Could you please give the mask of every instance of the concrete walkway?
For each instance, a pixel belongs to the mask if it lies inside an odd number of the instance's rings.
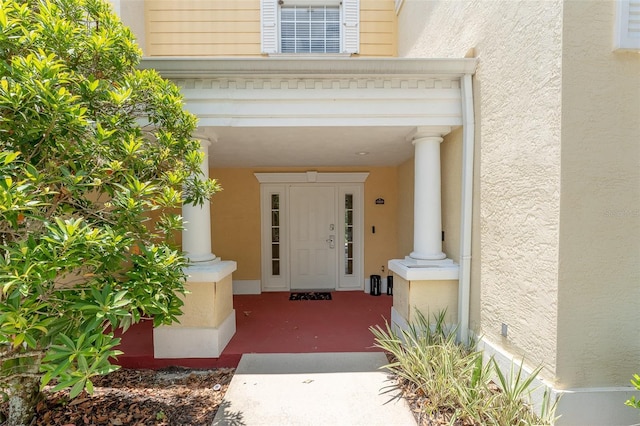
[[[317,353],[295,354],[244,354],[214,420],[214,425],[252,426],[299,425],[342,425],[346,426],[357,425],[370,426],[381,425],[415,426],[416,422],[405,400],[394,398],[396,391],[387,392],[390,384],[387,373],[379,368],[387,363],[384,353]]]

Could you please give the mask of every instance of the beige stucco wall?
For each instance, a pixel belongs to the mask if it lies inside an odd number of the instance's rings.
[[[408,281],[394,274],[394,292],[393,307],[404,319],[411,323],[415,322],[416,316],[416,310],[420,311],[428,320],[433,320],[434,316],[441,312],[446,311],[445,321],[450,324],[457,324],[457,314],[458,280],[450,280]]]
[[[562,190],[560,240],[560,267],[558,343],[558,375],[560,387],[628,386],[632,374],[640,372],[640,311],[638,307],[640,290],[640,53],[612,52],[612,31],[614,23],[614,2],[596,1],[564,3],[562,130]]]
[[[474,83],[480,100],[476,104],[476,148],[479,152],[479,192],[474,202],[479,214],[479,227],[472,279],[472,298],[480,297],[479,315],[474,313],[471,319],[481,317],[480,332],[487,338],[500,343],[501,323],[509,324],[509,338],[501,341],[513,352],[526,354],[528,361],[546,366],[544,376],[553,377],[556,359],[557,324],[558,249],[560,210],[560,142],[562,1],[493,1],[441,2],[405,0],[398,21],[399,57],[464,57],[473,48],[479,61]]]
[[[441,150],[441,181],[442,215],[442,225],[445,236],[443,244],[443,250],[447,255],[448,258],[452,259],[458,264],[460,260],[460,235],[462,168],[462,128],[458,128],[446,136],[440,146]]]
[[[273,169],[269,168],[252,169],[218,168],[210,170],[210,176],[217,179],[224,190],[214,196],[211,209],[212,223],[212,251],[223,259],[236,260],[238,268],[234,275],[235,280],[257,280],[261,279],[260,208],[260,185],[253,173],[258,172],[294,172],[307,171],[306,168]],[[341,168],[313,168],[319,172],[370,172],[364,186],[364,276],[381,273],[381,266],[385,265],[385,273],[388,260],[400,256],[397,247],[397,213],[398,212],[397,167],[365,167],[347,169]],[[384,198],[385,205],[375,205],[376,198]],[[371,232],[374,225],[377,232]]]
[[[411,158],[398,166],[398,181],[397,185],[398,201],[397,219],[398,227],[398,244],[399,258],[403,258],[408,255],[413,251],[413,233],[414,227],[413,220],[414,212],[413,208],[414,196],[414,178],[415,174],[414,163],[414,159]]]
[[[184,302],[182,310],[183,312],[179,319],[181,323],[174,325],[178,327],[206,327],[217,328],[229,315],[233,309],[232,278],[230,274],[218,282],[186,282],[185,287],[189,293],[181,297]]]
[[[212,249],[215,254],[223,259],[236,261],[238,266],[233,278],[237,280],[260,280],[261,269],[260,244],[261,239],[260,204],[260,187],[252,169],[219,168],[210,170],[210,176],[218,180],[224,190],[214,195],[211,207],[211,217]]]
[[[386,277],[387,271],[387,264],[390,259],[398,257],[397,243],[398,239],[397,222],[398,195],[397,190],[397,169],[394,167],[372,168],[365,184],[364,204],[365,208],[364,224],[365,250],[364,275],[366,279],[372,274],[381,274]],[[374,202],[379,198],[384,199],[385,205],[378,205]],[[373,233],[372,227],[375,227],[375,233]],[[382,273],[382,267],[384,267],[384,273]]]

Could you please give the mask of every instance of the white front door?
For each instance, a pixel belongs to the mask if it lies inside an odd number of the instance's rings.
[[[295,290],[332,290],[336,289],[338,259],[337,254],[337,243],[339,239],[335,208],[336,190],[335,186],[291,186],[289,190],[290,248],[290,289]]]

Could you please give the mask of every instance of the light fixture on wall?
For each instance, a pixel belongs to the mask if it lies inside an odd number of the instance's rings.
[[[363,156],[365,156],[369,154],[369,152],[365,151],[359,151],[361,152],[357,152],[356,155]]]

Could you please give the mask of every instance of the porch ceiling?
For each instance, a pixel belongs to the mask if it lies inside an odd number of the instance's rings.
[[[209,149],[209,160],[211,168],[232,167],[311,167],[333,166],[338,167],[361,166],[395,166],[409,159],[413,154],[413,147],[407,137],[415,127],[404,127],[239,127],[201,127],[198,132],[208,136],[213,142]]]

